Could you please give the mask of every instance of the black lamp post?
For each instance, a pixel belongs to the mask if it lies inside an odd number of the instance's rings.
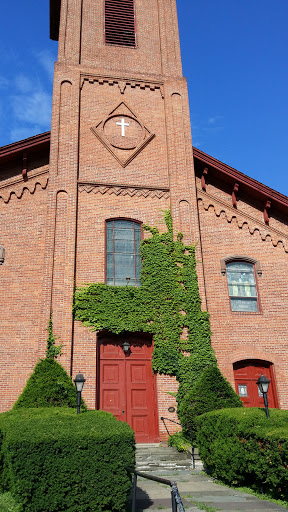
[[[262,374],[261,375],[257,382],[257,387],[258,385],[259,392],[263,394],[265,410],[266,410],[266,414],[267,418],[269,418],[268,401],[267,395],[270,382],[267,377]]]
[[[0,264],[1,266],[4,262],[5,260],[5,249],[4,247],[0,245]]]
[[[79,371],[74,380],[77,392],[77,416],[80,412],[81,400],[81,395],[83,388],[84,384],[86,380],[81,372]]]

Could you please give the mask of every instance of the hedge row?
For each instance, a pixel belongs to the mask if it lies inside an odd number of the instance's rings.
[[[287,499],[288,493],[288,411],[270,410],[270,419],[266,420],[265,409],[245,408],[224,409],[207,413],[197,418],[198,430],[197,438],[200,456],[207,470],[214,476],[229,484],[236,485],[247,485],[274,498]]]
[[[116,420],[112,414],[101,411],[91,411],[78,415],[71,409],[44,408],[12,411],[0,415],[0,429],[2,436],[1,457],[2,461],[1,484],[2,490],[9,490],[26,512],[84,512],[123,511],[131,486],[130,478],[125,469],[126,465],[134,465],[135,454],[134,433],[127,424]]]

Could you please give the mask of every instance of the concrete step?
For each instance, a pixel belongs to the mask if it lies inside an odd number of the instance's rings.
[[[151,452],[147,451],[138,451],[136,448],[136,454],[138,458],[154,457],[163,458],[163,460],[165,460],[171,457],[181,459],[187,459],[191,458],[191,452],[185,452],[171,451],[167,449],[167,451],[164,450],[159,452],[155,451]],[[194,454],[195,458],[199,458],[199,455],[198,450],[194,450]]]
[[[151,473],[167,471],[173,473],[181,471],[189,471],[193,469],[191,453],[183,452],[179,452],[173,447],[158,445],[152,444],[154,445],[136,445],[136,469],[141,472]],[[203,467],[202,463],[199,458],[198,450],[195,449],[194,457],[195,461],[195,469],[202,469]]]

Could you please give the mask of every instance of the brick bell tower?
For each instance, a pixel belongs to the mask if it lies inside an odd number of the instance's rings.
[[[73,375],[80,369],[87,379],[84,394],[90,408],[97,406],[97,335],[73,320],[72,311],[74,286],[92,282],[105,282],[105,224],[108,219],[131,219],[164,228],[162,211],[171,207],[175,231],[183,231],[186,243],[199,241],[199,235],[187,88],[182,72],[176,6],[176,0],[51,0],[51,38],[59,41],[58,61],[55,66],[51,139],[50,168],[45,271],[45,300],[43,304],[43,333],[50,314],[53,310],[54,331],[64,345],[61,361]],[[165,392],[165,386],[171,391],[173,386],[170,378],[158,378],[158,415],[165,413],[170,399]],[[199,262],[198,269],[200,292],[204,298],[202,266]],[[41,341],[40,356],[45,350],[46,332]],[[198,261],[201,256],[199,247]]]

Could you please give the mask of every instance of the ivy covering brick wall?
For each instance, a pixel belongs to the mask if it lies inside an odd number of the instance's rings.
[[[152,368],[161,374],[174,375],[180,383],[177,398],[179,403],[200,377],[204,369],[211,366],[218,367],[211,343],[211,333],[208,313],[201,310],[201,302],[196,271],[195,246],[184,245],[181,233],[174,240],[171,212],[167,211],[165,217],[167,231],[161,234],[157,228],[146,225],[142,227],[151,236],[141,242],[142,267],[141,272],[141,287],[137,288],[127,286],[119,287],[108,286],[102,283],[93,284],[77,289],[74,306],[75,318],[96,331],[106,330],[116,334],[128,332],[147,332],[153,334],[154,346]],[[186,338],[181,334],[186,331],[188,333]],[[181,408],[179,411],[181,421]]]

